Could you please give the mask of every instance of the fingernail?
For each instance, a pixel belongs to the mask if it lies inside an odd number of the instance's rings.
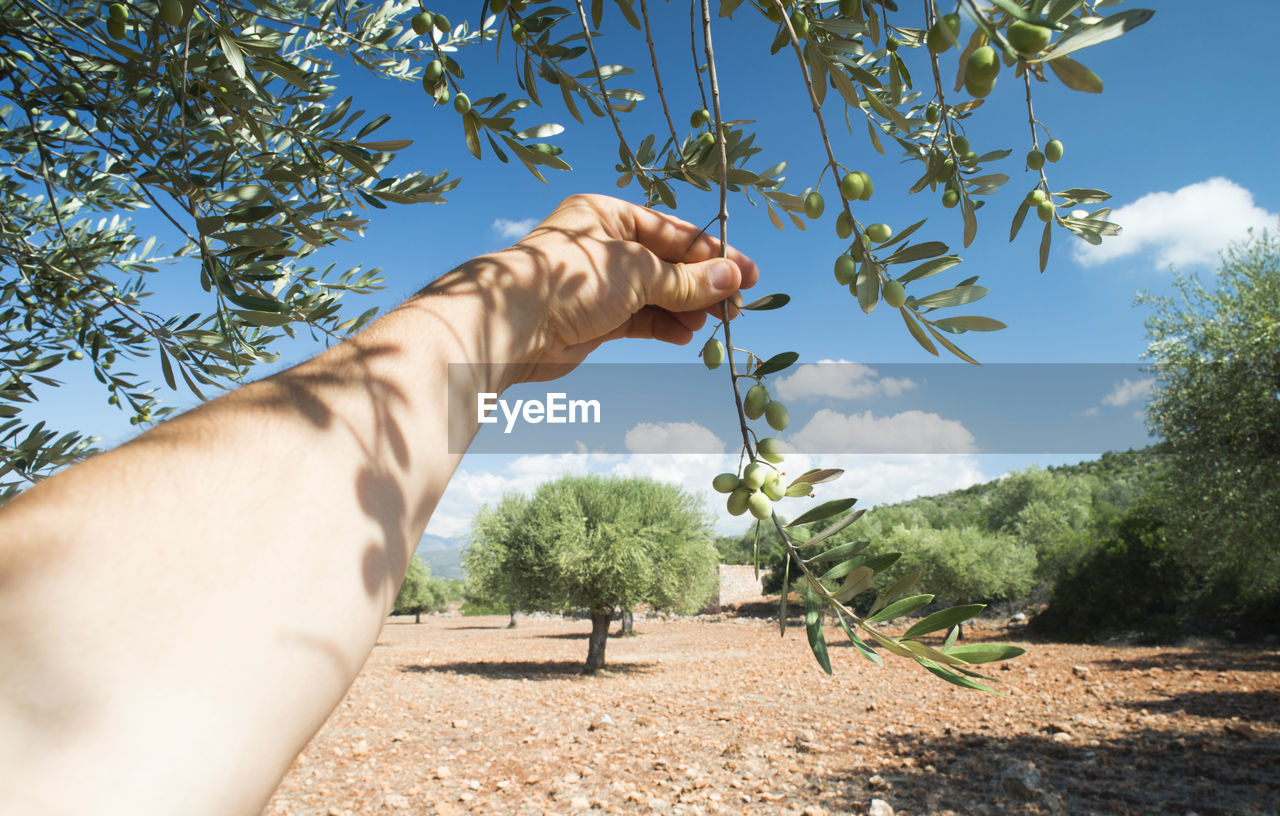
[[[722,290],[731,288],[733,284],[733,269],[731,264],[724,262],[718,262],[711,266],[708,272],[708,278],[714,290]]]

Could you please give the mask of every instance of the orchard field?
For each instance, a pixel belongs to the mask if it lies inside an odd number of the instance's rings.
[[[392,618],[346,699],[294,765],[264,813],[273,816],[369,814],[878,814],[1164,814],[1212,816],[1280,814],[1280,650],[1199,643],[1173,647],[1093,646],[1027,641],[1022,629],[991,621],[965,637],[1025,645],[1029,654],[991,669],[1007,699],[954,688],[902,659],[879,668],[861,659],[836,629],[827,629],[835,676],[823,675],[808,650],[802,626],[793,626],[780,644],[776,621],[745,617],[636,620],[637,637],[608,639],[608,671],[590,677],[580,674],[590,622],[545,618],[524,619],[509,631],[506,618],[444,616]]]

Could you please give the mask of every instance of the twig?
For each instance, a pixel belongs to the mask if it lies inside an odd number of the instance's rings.
[[[583,30],[585,41],[593,64],[597,85],[605,107],[620,143],[625,150],[637,175],[644,176],[643,168],[624,137],[620,126],[605,88],[597,55],[594,47],[592,35],[582,0],[576,0],[576,5]]]
[[[641,9],[645,36],[650,56],[650,62],[653,70],[657,91],[672,140],[673,146],[678,148],[680,143],[671,118],[660,75],[647,8],[647,0],[640,0]],[[685,168],[685,160],[683,154],[677,149],[678,162],[681,167]]]

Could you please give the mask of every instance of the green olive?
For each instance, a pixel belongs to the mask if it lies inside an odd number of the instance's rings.
[[[896,37],[891,36],[887,38],[886,45],[886,50],[891,53],[896,52],[901,44]]]
[[[901,307],[905,302],[906,297],[905,288],[902,283],[896,280],[890,280],[884,286],[882,292],[884,302],[889,306],[895,308]]]
[[[112,3],[109,8],[109,19],[123,22],[128,19],[128,9],[123,3]]]
[[[500,14],[504,13],[507,7],[507,4],[506,0],[490,0],[489,5],[490,11],[495,14]]]
[[[968,139],[962,135],[956,135],[952,141],[955,152],[960,155],[966,154],[970,149],[970,144]]]
[[[809,22],[808,17],[798,8],[791,12],[790,18],[791,26],[795,33],[798,39],[802,39],[806,38],[809,31]]]
[[[439,60],[433,60],[424,67],[424,81],[428,80],[434,83],[437,80],[444,74],[444,64]]]
[[[769,473],[772,469],[766,465],[759,462],[752,462],[745,467],[742,481],[744,486],[752,490],[757,490],[762,487]]]
[[[843,210],[838,216],[836,222],[836,235],[842,240],[851,237],[853,230],[853,222],[849,213]]]
[[[82,351],[78,349],[72,351],[68,354],[68,358],[72,360],[81,360],[84,356]]]
[[[1055,163],[1061,159],[1063,155],[1064,149],[1062,142],[1055,139],[1046,144],[1044,153],[1047,160]]]
[[[1010,25],[1007,31],[1007,38],[1011,46],[1021,55],[1031,57],[1040,53],[1048,44],[1052,33],[1051,29],[1020,20],[1016,20]]]
[[[181,0],[161,0],[159,7],[159,13],[163,22],[172,26],[177,26],[182,24],[185,13]]]
[[[713,134],[709,132],[702,132],[696,142],[699,147],[708,148],[712,146],[715,142],[715,138]]]
[[[694,111],[690,118],[690,125],[694,128],[700,128],[708,122],[710,118],[710,112],[704,108]]]
[[[847,200],[851,201],[860,199],[863,191],[863,180],[864,174],[857,172],[849,172],[841,180],[839,184],[839,189],[842,197]]]
[[[739,487],[729,494],[726,503],[727,510],[731,515],[738,516],[746,512],[747,508],[748,502],[752,494],[751,490],[745,487]]]
[[[940,118],[939,109],[936,104],[931,104],[926,108],[925,115],[926,121],[930,124],[937,124]]]
[[[858,240],[852,243],[849,250],[853,261],[858,262],[862,262],[866,255],[866,250],[870,244],[870,239],[864,233]]]
[[[769,395],[765,386],[757,383],[748,390],[743,402],[743,410],[746,417],[753,420],[758,419],[763,415],[765,408],[769,401]]]
[[[771,463],[777,464],[784,460],[785,447],[781,441],[775,438],[766,438],[760,441],[756,449],[762,458]]]
[[[424,12],[414,15],[411,19],[411,25],[414,32],[420,36],[428,33],[431,29],[433,25],[433,17]]]
[[[1038,150],[1033,149],[1029,151],[1026,157],[1026,164],[1031,170],[1036,171],[1042,169],[1045,163],[1046,156]]]
[[[834,273],[836,281],[842,285],[847,285],[851,284],[856,276],[857,266],[856,262],[847,254],[841,254],[836,259],[834,266]]]
[[[1056,209],[1055,205],[1051,201],[1045,200],[1041,200],[1036,205],[1038,217],[1044,222],[1048,222],[1053,219]]]
[[[874,223],[866,228],[865,233],[873,243],[882,244],[890,240],[893,234],[893,230],[889,225],[882,223]]]
[[[957,43],[957,39],[960,31],[961,23],[959,16],[953,13],[945,15],[938,19],[930,29],[926,39],[929,50],[935,54],[943,53]]]
[[[765,407],[765,418],[767,422],[774,430],[779,431],[785,430],[789,423],[789,412],[785,405],[776,401],[772,401]]]
[[[518,23],[513,23],[511,27],[511,36],[513,41],[518,44],[524,42],[526,38],[526,33],[524,27]]]
[[[718,339],[712,338],[706,341],[702,351],[702,356],[704,364],[707,368],[713,370],[719,367],[725,361],[725,347]]]
[[[970,55],[966,65],[964,82],[966,90],[976,98],[985,98],[993,88],[1000,69],[1000,60],[995,50],[990,46],[981,46],[973,51]]]
[[[109,36],[114,39],[119,40],[126,38],[126,27],[123,21],[113,19],[109,19],[106,24],[106,29]]]
[[[447,33],[451,28],[450,22],[444,14],[436,13],[433,18],[434,27],[442,33]]]
[[[861,179],[862,183],[862,190],[858,200],[868,201],[872,196],[874,191],[874,186],[868,174],[862,171],[858,171],[857,174]]]
[[[955,207],[959,201],[959,195],[957,191],[952,189],[948,189],[944,191],[941,201],[944,207],[949,209]]]
[[[777,471],[771,471],[770,475],[763,486],[762,491],[770,500],[775,502],[780,500],[786,496],[786,489],[779,480]]]
[[[713,489],[718,492],[727,494],[732,492],[741,486],[741,480],[736,474],[727,472],[717,475],[712,482]]]
[[[816,190],[808,194],[804,200],[804,210],[806,215],[812,219],[817,219],[823,214],[825,207],[825,203],[823,197]]]
[[[748,503],[748,508],[754,517],[761,520],[765,520],[771,517],[772,511],[772,502],[766,494],[762,492],[755,492],[749,496]]]
[[[466,93],[460,93],[454,98],[453,105],[456,111],[460,114],[466,114],[471,108],[471,103]]]

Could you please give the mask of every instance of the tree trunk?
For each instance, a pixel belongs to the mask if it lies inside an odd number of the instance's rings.
[[[585,673],[593,673],[603,668],[605,664],[605,653],[610,624],[613,616],[613,609],[606,610],[593,610],[591,618],[592,622],[592,630],[589,640],[589,649],[585,669]]]
[[[415,623],[420,625],[421,621],[421,610],[415,610]]]
[[[509,607],[509,621],[507,629],[516,628],[517,624],[516,619],[516,611],[514,606]]]
[[[622,636],[631,636],[635,634],[634,629],[634,619],[632,610],[624,610],[621,616],[621,625],[619,634]]]

